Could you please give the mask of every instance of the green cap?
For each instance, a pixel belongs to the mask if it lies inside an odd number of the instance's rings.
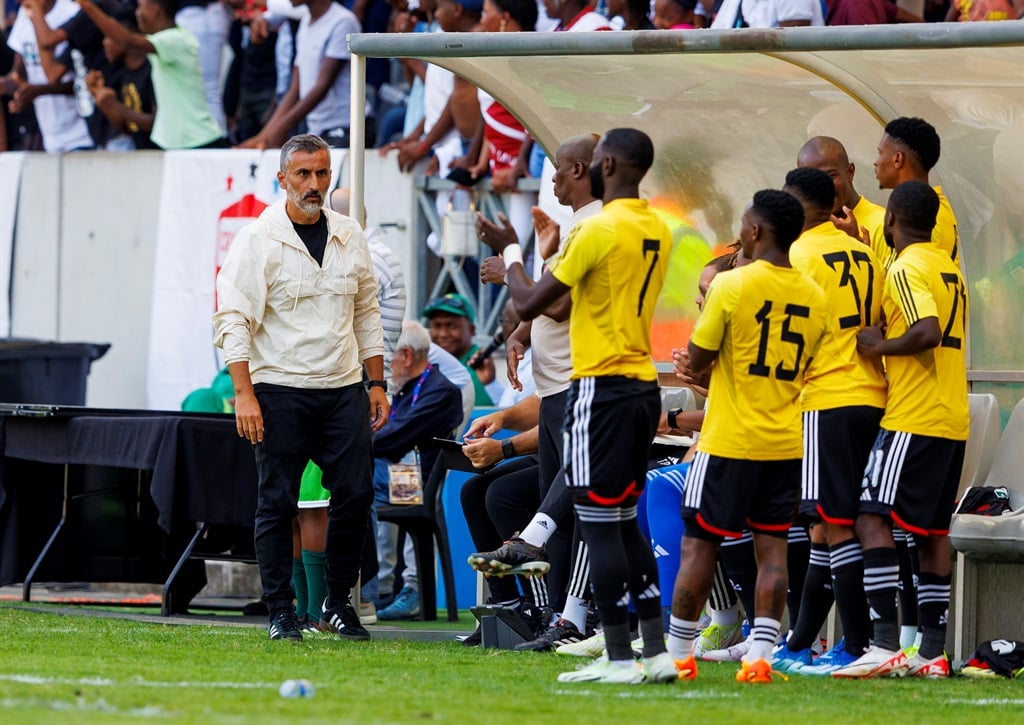
[[[432,315],[438,312],[443,312],[458,316],[464,317],[472,321],[475,317],[473,307],[469,300],[463,295],[456,293],[450,293],[434,299],[424,308],[422,315],[428,318]]]

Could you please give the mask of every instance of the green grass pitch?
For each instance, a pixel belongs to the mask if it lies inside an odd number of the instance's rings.
[[[614,723],[621,725],[692,722],[765,723],[886,723],[1011,722],[1018,719],[1024,705],[1024,682],[1004,680],[909,680],[845,681],[795,676],[764,686],[736,684],[734,664],[702,663],[698,681],[660,685],[617,686],[560,684],[555,675],[576,665],[578,661],[549,654],[467,649],[455,642],[433,643],[377,639],[370,643],[348,643],[323,635],[298,644],[269,641],[263,628],[156,624],[109,617],[65,616],[41,607],[0,606],[0,723],[76,722],[275,723],[329,722],[374,723]],[[285,679],[307,678],[317,687],[314,696],[303,699],[282,699],[277,688]]]

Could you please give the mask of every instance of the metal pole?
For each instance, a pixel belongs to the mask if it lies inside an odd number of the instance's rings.
[[[562,33],[461,33],[353,34],[348,37],[352,52],[371,57],[408,57],[453,58],[543,55],[625,55],[634,54],[815,51],[853,50],[880,50],[898,48],[943,48],[1021,45],[1024,41],[1024,23],[1008,21],[989,23],[937,23],[809,28],[649,31]]]
[[[349,213],[364,229],[366,224],[365,187],[365,116],[366,112],[365,79],[365,59],[360,55],[353,53],[350,60],[351,84],[349,151],[349,176],[350,204]]]

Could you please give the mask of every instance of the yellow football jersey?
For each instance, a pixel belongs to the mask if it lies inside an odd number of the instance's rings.
[[[885,271],[872,250],[838,229],[829,221],[805,231],[791,246],[789,256],[791,264],[816,282],[825,294],[829,305],[829,325],[818,352],[808,369],[801,398],[802,407],[804,411],[823,410],[856,405],[884,408],[886,399],[886,383],[880,359],[863,356],[857,352],[856,336],[860,329],[879,322]]]
[[[941,249],[946,252],[955,263],[959,264],[959,239],[957,219],[948,200],[944,194],[941,186],[935,186],[934,189],[939,197],[940,205],[935,226],[932,235],[932,242]]]
[[[955,264],[959,264],[959,237],[957,220],[950,204],[940,186],[933,187],[939,198],[940,205],[937,213],[936,222],[932,232],[932,243],[947,253]],[[896,258],[895,250],[885,244],[883,234],[882,243],[885,250],[885,254],[879,254],[879,258],[882,259],[886,270],[889,270]],[[880,251],[876,248],[876,253]]]
[[[885,243],[884,228],[885,208],[872,202],[862,195],[860,200],[852,211],[859,225],[867,229],[869,234],[872,249],[880,262],[888,259],[893,250]]]
[[[717,274],[708,290],[703,310],[690,341],[701,348],[719,352],[712,371],[705,419],[697,449],[715,456],[747,460],[781,460],[803,458],[802,423],[799,399],[805,372],[827,328],[827,302],[821,288],[800,271],[759,260],[738,269]]]
[[[938,347],[911,356],[887,356],[885,361],[889,384],[887,406],[880,426],[888,430],[958,440],[967,440],[970,422],[964,349],[968,303],[967,289],[958,267],[945,252],[933,244],[917,243],[906,247],[889,270],[883,294],[883,310],[887,323],[886,338],[900,338],[915,322],[930,317],[937,318],[943,336]]]
[[[651,319],[668,267],[672,245],[671,231],[660,215],[653,211],[644,199],[616,199],[606,204],[600,213],[579,223],[570,234],[560,255],[549,269],[556,279],[571,288],[570,341],[574,378],[619,375],[646,381],[656,381],[657,373],[651,358]]]

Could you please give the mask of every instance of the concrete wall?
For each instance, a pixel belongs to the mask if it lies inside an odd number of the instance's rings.
[[[62,203],[63,191],[60,179],[62,157],[36,154],[29,154],[22,169],[11,279],[12,316],[11,335],[15,337],[26,337],[59,340],[58,307],[59,290],[57,261],[60,257],[60,235],[62,223]],[[3,179],[4,184],[17,183],[17,180]]]
[[[161,182],[162,155],[154,152],[142,154],[65,156],[62,178],[62,232],[59,271],[59,335],[64,339],[110,342],[112,346],[106,356],[96,363],[88,384],[88,404],[107,407],[146,407],[144,398],[147,346],[150,329],[151,289],[155,243],[155,222]]]
[[[12,337],[68,342],[111,343],[111,348],[104,357],[93,363],[87,386],[87,405],[99,407],[147,408],[146,381],[156,237],[164,155],[160,152],[109,153],[89,152],[59,156],[39,153],[28,154],[22,167],[12,270]],[[399,173],[393,158],[380,158],[374,153],[367,155],[367,209],[370,223],[399,221],[404,228],[386,227],[386,241],[403,260],[408,281],[415,286],[418,256],[410,237],[415,200],[412,176]],[[347,165],[342,166],[342,185],[347,185]],[[417,289],[409,289],[409,300],[417,300]],[[2,178],[1,184],[16,184],[18,179]]]
[[[158,153],[117,154],[85,153],[61,156],[31,154],[25,161],[21,180],[12,277],[12,337],[77,342],[111,343],[108,353],[93,364],[87,387],[87,405],[106,407],[145,407],[145,378],[155,237],[155,222],[160,190],[162,155]]]

